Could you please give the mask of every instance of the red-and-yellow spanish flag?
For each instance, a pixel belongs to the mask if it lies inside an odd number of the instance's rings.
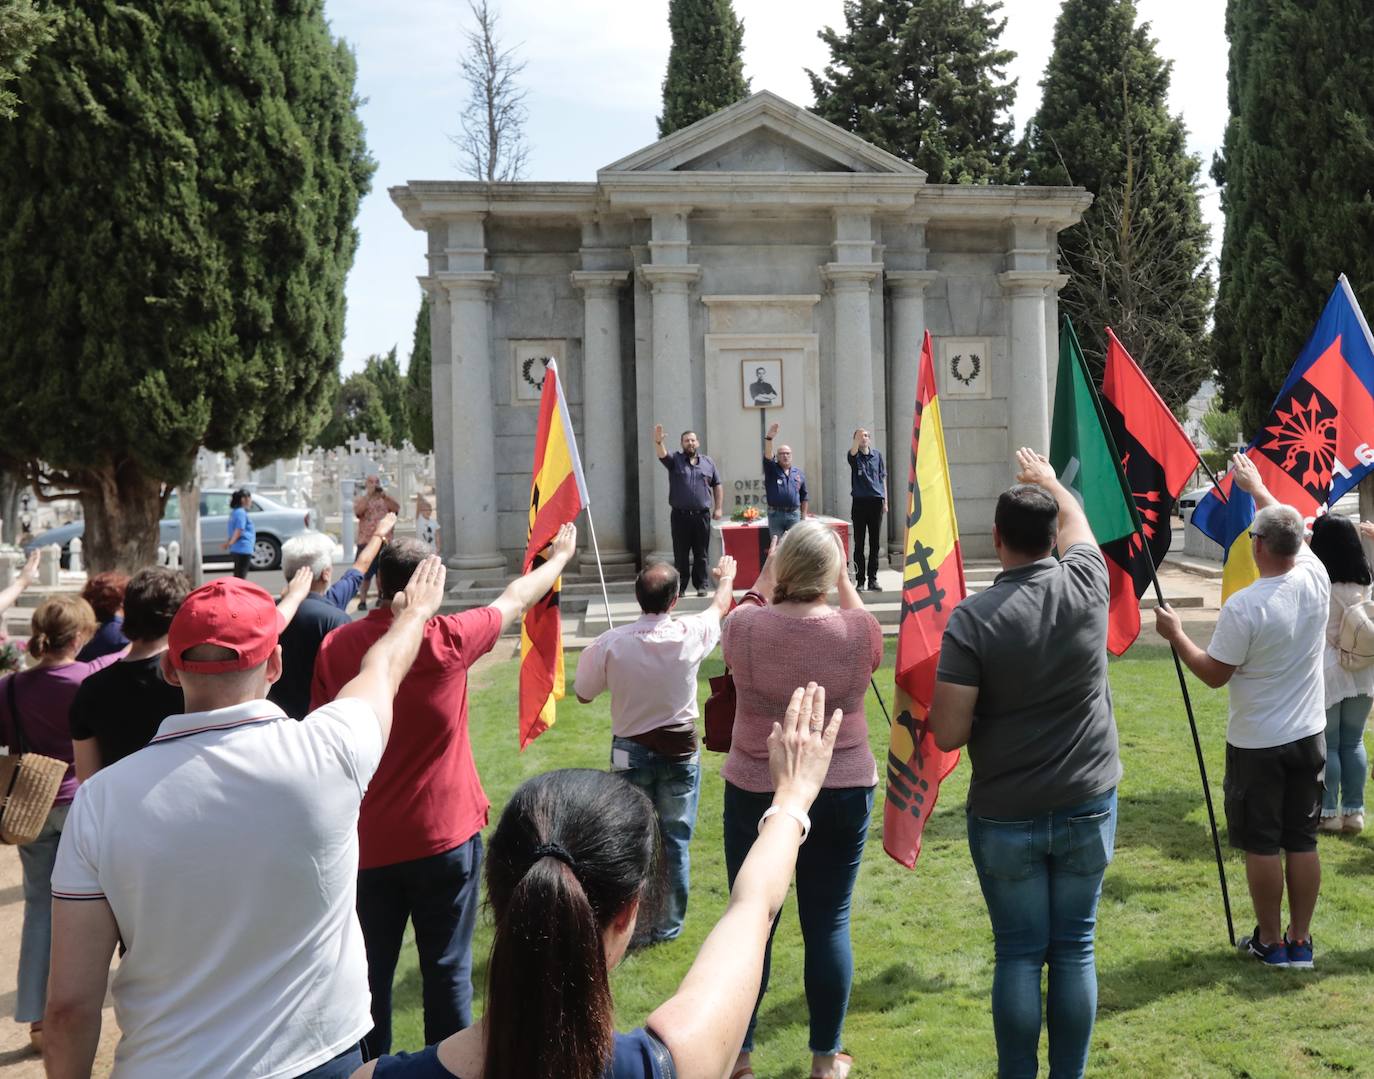
[[[966,595],[965,582],[934,371],[931,340],[928,330],[922,344],[912,436],[907,504],[901,612],[895,674],[895,715],[890,734],[884,819],[884,850],[900,864],[913,869],[920,852],[923,827],[935,805],[941,780],[956,766],[960,753],[939,751],[927,724],[943,632],[953,607]]]
[[[543,380],[532,475],[527,546],[522,569],[526,574],[543,562],[543,553],[562,525],[573,521],[589,501],[569,411],[561,388],[556,362],[549,360]],[[565,686],[559,598],[562,578],[526,612],[522,623],[519,689],[519,733],[521,750],[556,722],[556,701],[564,696]]]

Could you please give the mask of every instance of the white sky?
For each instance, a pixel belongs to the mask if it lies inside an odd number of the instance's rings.
[[[388,187],[405,181],[458,178],[457,152],[446,136],[456,131],[463,98],[457,63],[467,6],[462,0],[327,0],[326,11],[334,32],[356,49],[368,145],[378,163],[372,192],[362,203],[358,224],[362,238],[347,286],[348,313],[344,346],[344,371],[360,369],[367,355],[398,345],[403,368],[410,349],[420,290],[414,278],[424,272],[424,238],[406,224],[386,194]],[[526,180],[591,181],[599,168],[655,140],[669,41],[666,0],[493,0],[501,15],[503,36],[525,58],[530,156]],[[1224,0],[1136,0],[1140,19],[1150,22],[1162,56],[1174,62],[1170,106],[1185,117],[1192,150],[1202,156],[1206,173],[1227,121]],[[816,35],[821,26],[842,26],[842,0],[733,0],[745,26],[745,69],[753,90],[768,89],[804,107],[813,102],[804,68],[822,69],[829,54]],[[1014,116],[1018,136],[1036,107],[1060,0],[1006,0],[1003,13],[1009,21],[1001,43],[1018,54],[1008,73],[1019,81]],[[1222,223],[1218,194],[1204,174],[1204,213],[1213,229],[1213,251],[1219,249]]]

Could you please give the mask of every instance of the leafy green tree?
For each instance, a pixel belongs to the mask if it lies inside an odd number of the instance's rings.
[[[1202,427],[1213,449],[1219,451],[1230,451],[1234,449],[1241,434],[1240,416],[1236,411],[1221,409],[1215,399],[1207,412],[1202,415],[1201,420]]]
[[[390,430],[389,437],[373,436],[379,441],[396,448],[411,437],[407,398],[408,394],[406,380],[400,369],[397,357],[397,350],[394,345],[385,356],[372,355],[365,363],[364,373],[377,389],[381,405],[387,416]]]
[[[422,301],[416,319],[413,342],[407,373],[407,408],[410,425],[410,438],[416,449],[423,453],[432,452],[434,447],[431,376],[432,349],[431,344],[430,307],[427,293],[422,293]]]
[[[663,88],[663,114],[658,118],[659,136],[664,137],[748,96],[750,82],[743,75],[743,22],[736,17],[731,0],[669,0],[669,19],[672,41]]]
[[[1245,429],[1254,430],[1262,422],[1341,273],[1346,273],[1365,312],[1374,311],[1374,201],[1369,188],[1374,169],[1374,69],[1368,61],[1374,49],[1374,8],[1358,0],[1228,0],[1226,24],[1230,44],[1229,89],[1230,117],[1221,153],[1212,166],[1226,216],[1213,338],[1215,359],[1227,405],[1239,408]]]
[[[0,0],[0,119],[12,119],[20,100],[7,85],[19,77],[27,68],[33,56],[55,33],[58,19],[55,12],[41,10],[30,0]]]
[[[355,436],[365,435],[370,441],[386,445],[394,445],[391,415],[388,411],[382,390],[367,369],[350,375],[340,383],[334,396],[331,419],[314,439],[317,445],[330,449],[339,447]]]
[[[1110,325],[1171,406],[1178,407],[1193,395],[1212,367],[1206,329],[1213,289],[1207,266],[1209,231],[1202,219],[1198,191],[1201,161],[1186,150],[1187,131],[1180,116],[1170,115],[1167,104],[1171,65],[1160,57],[1148,24],[1138,24],[1133,0],[1065,0],[1056,25],[1053,50],[1042,83],[1042,99],[1025,141],[1025,179],[1031,184],[1084,186],[1096,196],[1081,225],[1060,234],[1061,267],[1070,275],[1059,302],[1082,332],[1085,355],[1099,366],[1105,353],[1105,327]]]
[[[169,486],[189,479],[197,446],[226,451],[242,445],[256,464],[289,455],[322,423],[336,373],[344,320],[344,281],[356,248],[354,218],[373,171],[357,112],[352,53],[330,35],[322,0],[132,4],[117,0],[67,0],[62,30],[15,85],[26,106],[0,129],[0,381],[23,390],[0,395],[0,464],[23,464],[45,492],[74,492],[84,502],[87,558],[94,569],[146,566],[155,556],[159,519]]]
[[[1003,3],[990,0],[845,0],[843,34],[828,26],[818,34],[830,49],[831,59],[821,74],[808,70],[817,114],[927,171],[930,183],[1009,183],[1014,179],[1014,143],[1009,111],[1015,96],[1015,80],[1006,81],[1005,70],[1016,54],[997,45],[1007,20],[995,18]]]

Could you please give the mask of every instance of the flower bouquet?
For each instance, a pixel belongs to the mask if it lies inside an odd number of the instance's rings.
[[[22,668],[25,654],[23,643],[6,637],[0,632],[0,674],[16,672]]]
[[[759,519],[763,516],[760,510],[754,506],[750,506],[735,511],[732,515],[732,521],[740,523],[751,523]]]

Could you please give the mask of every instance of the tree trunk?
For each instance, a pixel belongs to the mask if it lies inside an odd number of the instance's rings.
[[[181,542],[180,546],[181,568],[193,588],[199,587],[204,581],[204,575],[199,522],[199,508],[200,480],[197,474],[192,479],[180,488],[180,500]]]
[[[159,540],[159,524],[163,510],[162,484],[159,479],[148,476],[132,462],[126,461],[118,465],[90,469],[83,474],[93,481],[92,487],[81,494],[84,515],[83,560],[91,573],[115,570],[131,574],[155,564]]]
[[[26,484],[20,474],[6,470],[0,470],[0,544],[17,544],[20,533],[20,496]]]

